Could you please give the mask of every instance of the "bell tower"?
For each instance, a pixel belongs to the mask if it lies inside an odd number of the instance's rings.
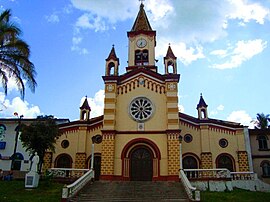
[[[152,30],[146,14],[144,8],[144,6],[141,2],[140,9],[137,16],[132,28],[127,34],[129,42],[128,63],[127,72],[131,71],[135,69],[143,67],[146,68],[150,69],[153,71],[157,72],[157,68],[155,65],[155,57],[156,35],[156,31]]]
[[[166,56],[164,57],[165,73],[166,74],[177,74],[177,61],[176,63],[177,56],[176,58],[172,50],[170,45],[169,45]]]
[[[120,64],[119,62],[119,58],[117,58],[114,47],[114,44],[109,55],[107,59],[106,59],[105,76],[118,76],[118,69]]]
[[[90,115],[91,109],[89,105],[87,100],[87,96],[86,96],[84,101],[81,107],[80,108],[80,120],[83,121],[88,121],[90,119]]]
[[[207,110],[208,105],[206,104],[203,98],[202,94],[201,93],[199,102],[197,106],[198,113],[198,117],[200,120],[204,119],[208,119],[208,115]]]

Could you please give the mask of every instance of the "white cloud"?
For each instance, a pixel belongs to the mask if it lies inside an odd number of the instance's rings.
[[[52,14],[48,16],[45,16],[45,19],[48,21],[46,22],[53,23],[57,23],[61,20],[59,20],[59,16],[55,13]]]
[[[249,60],[256,55],[262,52],[267,46],[267,41],[264,41],[260,39],[256,39],[254,40],[242,41],[238,41],[234,47],[230,45],[226,50],[217,50],[210,53],[210,54],[219,56],[219,57],[224,59],[226,60],[224,63],[211,65],[213,68],[222,69],[227,69],[239,67],[242,63],[248,60]]]
[[[184,113],[184,106],[179,104],[178,106],[179,112]]]
[[[0,105],[1,112],[0,110],[1,117],[12,118],[14,118],[14,112],[16,112],[20,115],[22,115],[26,118],[36,118],[37,116],[42,114],[38,106],[30,105],[27,101],[23,101],[20,97],[16,97],[12,99],[12,101],[9,100],[5,98],[5,96],[3,92],[0,92],[0,99],[1,107]]]
[[[224,110],[224,106],[223,105],[219,105],[217,108],[217,110],[222,111]]]
[[[126,0],[116,0],[112,1],[102,0],[97,1],[95,0],[87,0],[89,1],[81,0],[71,0],[72,3],[75,8],[85,11],[88,15],[93,17],[98,16],[102,21],[106,20],[110,23],[114,23],[118,21],[122,21],[127,19],[128,18],[133,18],[136,14],[137,10],[134,8],[138,8],[138,3],[140,2],[132,1],[128,2],[128,4]]]
[[[238,110],[240,111],[233,111],[227,118],[228,122],[229,121],[240,123],[245,126],[249,126],[249,128],[254,128],[254,124],[252,123],[252,119],[247,112],[243,110]]]
[[[171,47],[175,55],[184,65],[188,65],[194,61],[198,60],[199,59],[205,58],[205,57],[203,53],[203,47],[199,45],[189,46],[188,47],[185,43],[179,42],[181,43],[173,43],[173,45],[171,45]],[[168,48],[169,41],[166,39],[162,39],[159,44],[157,48],[156,53],[157,57],[162,57],[165,55]]]
[[[225,107],[221,104],[216,108],[216,109],[211,111],[210,114],[210,116],[214,116],[218,114],[220,112],[218,111],[223,111]]]
[[[93,98],[87,98],[87,100],[91,109],[91,114],[90,112],[91,119],[92,117],[96,117],[102,115],[103,115],[104,107],[104,96],[105,98],[104,90],[99,90],[94,96]],[[80,106],[82,105],[85,99],[85,97],[84,97],[80,99],[82,100],[81,101]]]
[[[231,19],[237,19],[241,20],[240,25],[244,25],[252,20],[253,20],[257,23],[262,24],[264,24],[265,19],[268,17],[270,12],[268,8],[264,8],[263,6],[258,3],[248,3],[247,0],[228,0],[228,1],[233,7],[233,8],[232,12],[227,16]]]
[[[76,26],[80,28],[88,29],[92,29],[96,31],[95,32],[101,31],[105,31],[109,29],[109,28],[106,24],[104,20],[102,20],[102,18],[98,16],[94,16],[90,14],[86,13],[79,17],[76,23]]]

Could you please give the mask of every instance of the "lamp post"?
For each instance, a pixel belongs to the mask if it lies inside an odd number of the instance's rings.
[[[15,142],[13,154],[12,156],[13,156],[12,160],[12,164],[11,168],[13,171],[15,162],[16,157],[16,153],[18,140],[21,123],[21,119],[25,116],[21,115],[19,116],[17,112],[16,113],[15,111],[14,116],[18,117],[18,126],[16,128]]]
[[[178,138],[179,140],[179,156],[180,166],[180,170],[183,169],[182,160],[182,137],[180,134]]]

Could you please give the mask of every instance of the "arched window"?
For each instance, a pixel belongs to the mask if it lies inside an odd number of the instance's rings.
[[[167,70],[169,74],[175,73],[174,68],[174,66],[172,65],[174,65],[172,61],[168,61],[167,66],[168,70]]]
[[[264,135],[258,135],[257,140],[258,140],[259,150],[268,150],[267,140],[268,138]]]
[[[192,156],[187,156],[183,158],[183,169],[196,169],[198,168],[198,164],[196,158],[195,158]]]
[[[260,166],[262,167],[262,176],[265,177],[270,177],[270,162],[268,161],[263,161]]]
[[[115,64],[112,62],[110,62],[108,66],[108,73],[110,76],[114,75],[115,68]]]
[[[135,65],[141,66],[144,65],[148,65],[149,63],[148,54],[148,50],[136,50],[135,53]]]
[[[183,159],[183,167],[184,171],[186,169],[198,169],[198,163],[195,157],[188,155],[190,156],[185,156]],[[190,178],[194,178],[199,175],[198,174],[196,171],[195,171],[185,171],[186,176],[190,179]]]
[[[21,170],[21,163],[23,159],[24,161],[24,158],[22,154],[20,153],[17,153],[13,154],[11,158],[12,158],[13,162],[12,169],[15,170]]]
[[[226,168],[230,171],[233,172],[234,170],[234,162],[233,158],[228,155],[224,154],[222,154],[218,156],[216,162],[216,167],[219,168]]]
[[[67,154],[62,154],[58,156],[55,161],[55,167],[58,168],[71,168],[72,166],[72,158]]]

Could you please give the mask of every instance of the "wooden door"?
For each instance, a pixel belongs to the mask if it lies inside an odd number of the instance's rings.
[[[133,151],[131,155],[131,180],[134,181],[151,181],[153,176],[153,160],[151,152],[146,148],[138,148]]]

